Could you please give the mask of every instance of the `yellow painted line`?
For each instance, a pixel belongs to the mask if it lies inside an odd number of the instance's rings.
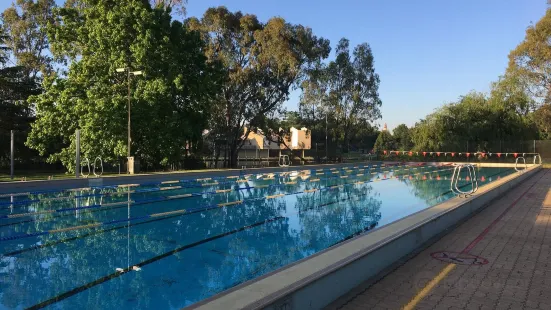
[[[196,181],[208,181],[213,179],[211,178],[200,178],[196,179]]]
[[[216,182],[213,182],[215,183],[207,183],[201,185],[204,187],[217,185],[220,183]]]
[[[284,182],[284,184],[288,185],[292,185],[298,183],[295,181],[291,181],[289,182]]]
[[[365,174],[358,174],[355,176],[363,176]]]
[[[318,179],[311,179],[310,182],[313,182],[320,181],[319,177]]]
[[[136,187],[141,185],[138,184],[125,184],[121,185],[116,186],[120,188],[125,187]]]
[[[52,230],[48,231],[51,233],[55,233],[69,231],[81,229],[92,228],[96,227],[101,225],[101,223],[92,223],[92,224],[77,226],[70,227],[66,228]]]
[[[373,175],[377,174],[377,172],[372,172],[374,173],[370,173]]]
[[[166,212],[154,214],[151,215],[151,217],[156,217],[170,215],[181,213],[183,213],[187,212],[184,208],[183,210],[179,210]]]
[[[228,176],[227,179],[235,179],[239,178],[239,176]]]
[[[46,214],[55,212],[55,210],[48,210],[46,211],[42,211],[26,213],[16,214],[11,214],[6,217],[10,218],[14,218],[23,217],[31,215]]]
[[[239,180],[236,182],[241,183],[248,182],[248,180],[244,179],[246,180]]]
[[[130,201],[124,201],[111,203],[103,204],[102,203],[101,207],[106,207],[111,206],[124,205],[130,203],[134,203],[134,201],[132,200]]]
[[[420,291],[408,304],[403,307],[403,310],[413,310],[418,303],[431,292],[434,287],[445,278],[447,274],[448,274],[455,268],[456,264],[449,264]]]
[[[175,181],[164,181],[160,183],[162,184],[168,184],[179,183],[179,181],[177,180],[173,180]]]
[[[161,191],[168,190],[180,189],[183,187],[181,186],[170,186],[172,187],[168,187],[160,188]]]
[[[316,175],[324,175],[326,173],[316,173]]]
[[[334,171],[331,173],[336,174],[341,173],[338,171]]]
[[[189,194],[182,194],[180,195],[176,195],[166,197],[169,199],[176,199],[181,198],[190,197],[193,195]]]
[[[233,190],[231,189],[227,189],[223,190],[218,190],[214,191],[217,193],[225,193],[230,192]]]
[[[309,190],[305,190],[302,192],[306,193],[315,192],[318,190],[316,189],[310,189]]]
[[[283,194],[276,194],[278,195],[274,195],[266,196],[266,199],[271,199],[286,196]]]
[[[218,204],[219,207],[227,206],[236,204],[240,204],[244,201],[241,200],[236,201],[230,202]]]

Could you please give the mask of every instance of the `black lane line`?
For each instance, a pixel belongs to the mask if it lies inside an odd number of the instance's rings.
[[[212,210],[210,209],[206,209],[204,210],[200,210],[159,218],[141,222],[133,224],[129,224],[121,226],[111,228],[103,230],[99,230],[86,234],[81,235],[47,243],[41,245],[33,246],[23,249],[2,254],[0,256],[12,256],[21,254],[29,251],[41,249],[47,247],[54,246],[62,243],[69,242],[83,238],[100,234],[120,229],[137,226],[153,222],[160,221],[168,219],[192,214]],[[440,197],[444,196],[452,192],[450,189],[444,192],[432,198],[432,199],[436,199]],[[492,177],[501,174],[508,170],[505,170],[489,176],[487,177]],[[471,185],[467,183],[458,187],[461,188]]]
[[[142,267],[178,253],[187,249],[218,239],[246,230],[271,222],[283,219],[286,217],[279,216],[259,222],[217,235],[177,248],[136,264],[137,267]],[[26,309],[40,309],[63,300],[93,287],[120,276],[132,270],[133,267],[125,267],[122,272],[115,272],[88,283],[56,296],[52,298],[32,306]]]

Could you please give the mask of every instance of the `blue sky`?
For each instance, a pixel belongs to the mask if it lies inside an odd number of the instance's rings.
[[[491,82],[496,80],[504,71],[507,65],[509,51],[522,41],[530,22],[537,22],[545,13],[547,0],[461,0],[453,1],[431,0],[408,1],[386,0],[341,0],[337,1],[317,0],[231,0],[189,0],[188,15],[199,16],[210,6],[224,5],[231,9],[256,14],[263,22],[273,16],[280,16],[293,23],[299,23],[312,28],[316,34],[330,40],[333,48],[342,36],[349,38],[352,46],[365,42],[371,45],[375,59],[375,68],[381,79],[379,91],[383,103],[381,125],[386,122],[391,129],[402,122],[410,126],[442,104],[452,101],[472,90],[488,92]],[[295,92],[287,104],[290,109],[296,109],[299,93]]]
[[[402,122],[410,126],[442,104],[456,100],[460,96],[472,90],[488,92],[491,82],[504,72],[508,62],[507,55],[524,38],[526,27],[538,21],[545,13],[547,7],[546,0],[461,0],[453,1],[431,0],[408,1],[404,0],[343,0],[337,1],[317,0],[188,0],[188,16],[201,16],[208,7],[224,5],[230,9],[255,14],[264,22],[274,16],[280,16],[293,23],[299,23],[312,28],[314,33],[330,40],[333,48],[341,37],[349,38],[352,47],[365,41],[371,45],[375,59],[375,68],[381,79],[379,91],[383,104],[380,125],[386,122],[391,129]],[[300,92],[294,92],[286,104],[289,110],[297,109]],[[4,10],[11,1],[0,0],[0,10]]]

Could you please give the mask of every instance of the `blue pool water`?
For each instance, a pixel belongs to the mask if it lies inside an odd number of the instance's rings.
[[[449,166],[359,166],[354,168],[262,175],[250,175],[233,178],[214,178],[207,180],[178,181],[155,184],[55,191],[0,197],[0,309],[28,308],[75,309],[79,308],[108,309],[154,309],[181,308],[325,249],[338,243],[454,197],[449,190],[452,170]],[[480,168],[478,172],[480,187],[514,172],[506,168]],[[469,183],[463,175],[459,185],[469,190]]]

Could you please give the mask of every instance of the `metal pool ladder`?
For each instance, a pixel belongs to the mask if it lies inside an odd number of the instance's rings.
[[[517,157],[515,163],[515,170],[518,172],[523,172],[528,168],[526,162],[525,158],[522,155],[521,157]],[[522,159],[523,163],[522,164],[524,165],[524,169],[518,169],[518,164],[520,159]],[[536,155],[534,158],[534,162],[536,162]],[[541,162],[541,159],[540,160]]]
[[[472,164],[457,164],[454,169],[451,180],[450,187],[452,192],[460,197],[463,195],[466,197],[475,193],[478,189],[478,182],[476,172],[476,167]],[[464,167],[468,170],[469,176],[471,183],[471,189],[467,191],[463,191],[459,189],[458,184],[459,179],[461,171]]]
[[[290,165],[290,160],[288,155],[281,155],[279,158],[278,163],[280,167],[289,167]]]

